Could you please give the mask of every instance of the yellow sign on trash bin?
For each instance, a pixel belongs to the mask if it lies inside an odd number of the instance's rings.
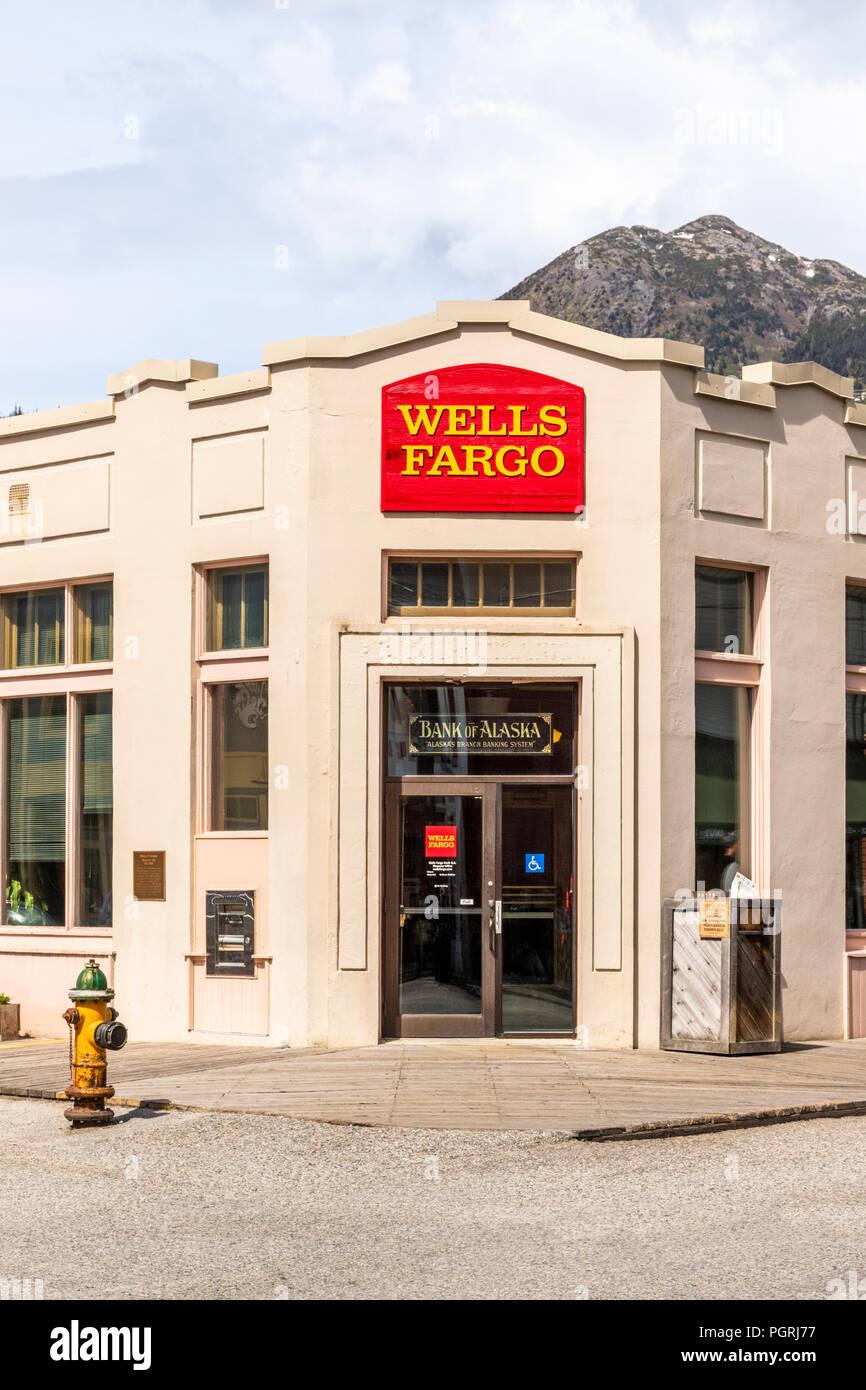
[[[699,906],[699,934],[701,939],[725,939],[729,937],[730,929],[729,898],[706,898],[701,900]]]

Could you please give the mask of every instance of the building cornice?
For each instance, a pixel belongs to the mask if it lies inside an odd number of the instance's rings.
[[[780,387],[812,385],[843,399],[852,399],[854,394],[854,380],[850,377],[845,377],[815,362],[784,363],[771,361],[744,366],[741,373],[743,381]]]
[[[218,377],[218,364],[195,359],[168,360],[164,359],[146,359],[123,371],[108,376],[108,395],[113,396],[129,396],[143,386],[150,384],[180,384]]]
[[[112,398],[97,401],[7,417],[0,420],[0,440],[43,431],[71,428],[78,425],[99,423],[113,419],[115,414],[115,403]]]
[[[435,313],[344,336],[298,338],[265,345],[262,362],[269,367],[318,359],[349,359],[417,340],[456,331],[462,327],[498,325],[536,338],[622,361],[672,362],[691,367],[704,367],[704,349],[700,346],[659,338],[626,338],[566,322],[531,310],[528,300],[497,301],[438,301]]]

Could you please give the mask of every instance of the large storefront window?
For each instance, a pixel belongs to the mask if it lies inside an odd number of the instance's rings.
[[[718,684],[697,684],[695,698],[695,751],[696,761],[695,796],[696,882],[708,889],[729,890],[737,870],[750,877],[750,734],[752,694],[748,688]]]
[[[66,852],[66,695],[16,699],[7,702],[6,780],[6,862],[5,921],[7,925],[64,925],[66,917],[65,884]]]
[[[78,800],[79,804],[79,863],[78,867],[79,923],[82,927],[102,927],[111,925],[113,797],[112,772],[112,696],[109,692],[81,696],[78,702],[79,744]]]
[[[212,686],[211,725],[211,830],[220,832],[263,831],[268,829],[268,683],[263,680],[220,684]]]
[[[6,766],[4,788],[6,835],[5,925],[26,927],[65,926],[80,928],[106,928],[112,925],[112,694],[108,692],[7,699],[4,703],[6,723]],[[68,728],[77,721],[78,761],[67,776]],[[67,789],[74,815],[67,816]]]

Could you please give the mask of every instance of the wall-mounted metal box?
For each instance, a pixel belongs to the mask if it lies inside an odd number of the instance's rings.
[[[696,898],[683,901],[670,899],[664,902],[662,940],[662,991],[660,1044],[662,1049],[731,1054],[780,1051],[782,1043],[780,981],[781,929],[781,903],[774,899]]]
[[[206,975],[221,977],[253,977],[255,973],[254,951],[255,947],[255,893],[245,891],[207,891],[206,896]]]

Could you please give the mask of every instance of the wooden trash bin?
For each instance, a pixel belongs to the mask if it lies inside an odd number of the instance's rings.
[[[662,995],[660,1041],[661,1049],[727,1054],[780,1052],[782,1044],[780,982],[781,930],[781,903],[775,899],[694,898],[683,901],[670,899],[664,902],[662,940]]]

